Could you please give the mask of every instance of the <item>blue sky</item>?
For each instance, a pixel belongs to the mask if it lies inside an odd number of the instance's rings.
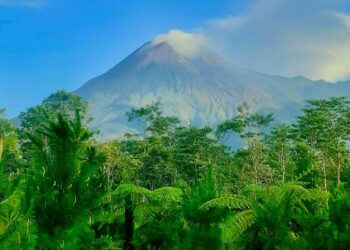
[[[100,74],[107,70],[145,42],[154,38],[157,34],[166,32],[174,28],[188,31],[204,25],[210,19],[226,16],[244,11],[249,1],[213,0],[196,0],[192,1],[184,0],[71,0],[67,1],[57,0],[18,0],[0,1],[0,107],[5,107],[9,116],[14,116],[28,107],[38,103],[51,92],[59,88],[74,90],[91,78]]]
[[[331,81],[350,79],[350,26],[349,5],[348,0],[158,0],[0,0],[0,107],[6,108],[8,116],[12,117],[29,107],[39,103],[46,96],[57,89],[64,88],[70,91],[74,90],[90,79],[106,71],[145,42],[151,40],[158,35],[176,29],[205,36],[208,44],[229,57],[234,63],[259,70],[267,73],[291,76],[304,75],[313,79],[325,79]]]

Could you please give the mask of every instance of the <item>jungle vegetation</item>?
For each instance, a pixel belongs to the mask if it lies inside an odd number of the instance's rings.
[[[245,102],[239,106],[235,117],[221,123],[216,128],[185,126],[175,117],[164,116],[159,103],[131,109],[126,115],[130,121],[138,123],[142,129],[139,135],[128,134],[122,139],[98,143],[94,138],[95,131],[87,129],[90,118],[87,112],[88,104],[79,97],[61,90],[49,96],[39,105],[20,114],[21,126],[17,129],[5,117],[5,110],[0,110],[0,249],[123,249],[127,250],[196,249],[350,249],[350,178],[349,155],[350,125],[350,100],[344,97],[334,97],[322,100],[308,100],[293,124],[277,124],[272,114],[253,112]],[[226,143],[233,136],[240,136],[245,143],[239,149],[231,150]]]

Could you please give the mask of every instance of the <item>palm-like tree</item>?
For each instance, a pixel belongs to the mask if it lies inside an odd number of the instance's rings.
[[[111,225],[114,223],[122,224],[123,229],[122,231],[123,237],[122,241],[123,249],[129,250],[143,248],[147,249],[147,246],[156,249],[164,248],[174,240],[174,235],[172,235],[167,226],[171,225],[171,222],[166,225],[170,218],[176,216],[174,212],[179,211],[182,197],[182,189],[171,187],[165,187],[153,190],[154,191],[132,184],[121,184],[112,192],[105,195],[104,203],[101,212],[96,214],[99,221],[101,229],[105,225]]]
[[[60,114],[55,120],[50,120],[33,134],[28,134],[32,145],[31,154],[33,163],[29,171],[30,197],[38,226],[39,237],[38,244],[38,249],[50,249],[59,246],[65,249],[75,249],[82,246],[88,246],[92,244],[94,237],[94,232],[91,227],[93,223],[92,210],[99,205],[99,201],[101,188],[94,182],[95,175],[98,170],[99,162],[92,146],[92,133],[83,127],[79,112],[77,112],[75,118],[72,119]]]
[[[223,224],[223,239],[225,243],[238,249],[301,249],[301,244],[299,234],[300,226],[298,222],[298,216],[303,213],[309,213],[314,205],[325,206],[327,202],[328,194],[320,190],[308,190],[299,185],[291,184],[287,184],[280,186],[276,186],[264,187],[256,185],[247,188],[239,195],[224,196],[207,202],[202,205],[202,209],[207,210],[220,207],[230,209],[234,211]]]
[[[218,194],[217,186],[211,166],[209,166],[204,177],[198,180],[194,186],[189,191],[184,194],[182,205],[182,211],[185,222],[185,228],[182,241],[181,249],[221,249],[222,246],[221,241],[221,231],[219,227],[219,223],[222,222],[225,217],[226,212],[222,209],[211,209],[210,211],[201,209],[202,204],[217,198]]]

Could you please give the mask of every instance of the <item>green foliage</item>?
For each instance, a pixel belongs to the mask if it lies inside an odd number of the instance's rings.
[[[212,131],[209,127],[201,128],[191,127],[187,128],[183,127],[178,129],[175,133],[173,145],[173,155],[172,159],[178,170],[178,174],[181,179],[185,180],[188,184],[192,185],[206,173],[208,165],[219,166],[222,162],[226,160],[226,156],[223,146],[217,145],[215,139],[211,138],[210,134]]]
[[[280,186],[274,186],[266,187],[254,186],[243,191],[244,197],[239,196],[220,198],[210,201],[203,205],[204,209],[216,207],[225,207],[234,211],[233,215],[223,224],[224,230],[223,239],[226,244],[246,249],[273,249],[277,247],[284,249],[296,249],[300,246],[299,243],[298,231],[293,229],[298,226],[297,216],[301,213],[308,213],[310,209],[308,206],[308,201],[316,200],[325,206],[327,199],[327,193],[317,190],[308,190],[300,186],[293,184],[287,184]]]
[[[169,136],[173,133],[174,129],[179,122],[179,120],[177,117],[169,116],[171,117],[163,116],[159,102],[139,108],[133,108],[125,114],[130,122],[135,120],[142,124],[143,131],[143,135],[145,138],[149,137],[147,132],[151,132],[152,135],[161,136],[165,136],[165,135]]]
[[[319,159],[319,168],[321,169],[323,176],[323,186],[326,191],[328,187],[329,181],[336,181],[339,186],[342,180],[341,176],[344,164],[347,158],[348,152],[346,148],[346,144],[350,135],[350,101],[344,97],[333,97],[325,100],[309,100],[306,106],[303,110],[303,115],[298,118],[298,124],[295,126],[298,139],[299,139],[311,147]]]
[[[265,115],[258,112],[252,112],[247,102],[243,102],[242,104],[237,107],[237,115],[231,119],[227,120],[217,126],[216,134],[223,142],[230,135],[234,132],[239,134],[243,138],[249,139],[254,138],[256,139],[264,134],[263,128],[268,126],[273,120],[273,114],[269,113]]]
[[[26,147],[28,143],[30,144],[30,140],[28,138],[28,134],[35,134],[41,129],[42,125],[52,120],[56,119],[59,114],[64,117],[69,119],[74,118],[76,111],[79,111],[83,118],[84,124],[89,122],[92,119],[87,116],[88,103],[82,100],[82,98],[74,94],[66,92],[65,90],[59,90],[46,98],[45,98],[41,104],[30,108],[25,112],[21,112],[19,116],[20,121],[21,125],[19,129],[19,135],[21,142],[22,146],[22,150],[26,153],[30,148],[29,144],[27,149]],[[25,154],[25,159],[30,157],[26,154]]]
[[[26,192],[25,194],[26,183],[23,174],[19,172],[15,173],[9,173],[6,168],[7,164],[5,157],[0,160],[0,244],[3,249],[35,249],[37,236],[35,222],[29,207],[26,201]],[[5,149],[5,156],[6,154],[6,147]],[[6,135],[6,133],[2,134]],[[5,140],[6,143],[6,136]]]
[[[0,164],[5,172],[10,172],[8,173],[20,171],[22,167],[21,157],[21,153],[19,147],[19,143],[18,138],[15,127],[4,117],[5,113],[5,109],[0,109]]]
[[[144,141],[144,146],[145,150],[139,155],[138,154],[138,159],[142,162],[142,166],[138,169],[137,175],[140,176],[140,184],[152,190],[159,188],[163,186],[167,186],[171,185],[174,181],[176,172],[173,166],[170,162],[171,154],[171,150],[166,145],[167,141],[161,138],[155,137],[150,137]]]
[[[276,177],[281,180],[281,183],[292,179],[294,170],[295,170],[295,165],[293,161],[292,154],[293,150],[292,131],[292,127],[288,125],[284,124],[280,124],[275,127],[271,130],[270,134],[266,136],[265,141],[266,146],[267,150],[268,158],[269,165],[274,169],[277,176]]]
[[[182,208],[187,227],[185,229],[182,249],[219,249],[222,247],[221,236],[221,231],[219,227],[219,223],[223,218],[225,214],[221,209],[214,209],[209,211],[202,209],[202,204],[218,197],[218,193],[214,176],[211,167],[209,167],[205,175],[202,179],[198,180],[185,197]]]
[[[21,114],[22,128],[17,131],[4,116],[4,110],[0,110],[0,249],[121,249],[130,250],[249,249],[348,249],[350,244],[350,203],[348,150],[350,130],[350,103],[348,99],[340,97],[323,100],[310,100],[294,125],[280,124],[269,128],[273,115],[251,112],[246,102],[238,107],[236,116],[218,125],[216,130],[191,126],[180,127],[178,118],[164,116],[159,103],[132,109],[127,115],[129,120],[141,122],[144,136],[126,135],[124,139],[98,143],[93,138],[94,134],[85,127],[90,118],[86,116],[87,104],[78,97],[59,90],[41,104]],[[233,152],[223,144],[233,132],[245,139],[245,146]]]
[[[179,228],[179,224],[173,224],[170,219],[175,219],[176,214],[175,211],[179,211],[182,198],[182,190],[177,188],[169,187],[160,188],[153,191],[142,187],[131,184],[121,184],[116,190],[111,193],[112,201],[108,202],[114,204],[114,211],[120,211],[121,208],[124,211],[121,215],[122,219],[118,222],[125,228],[122,232],[123,236],[123,242],[124,248],[131,249],[136,246],[138,248],[142,246],[155,246],[162,247],[170,245],[171,246],[177,240],[173,238],[172,232],[176,233]],[[109,221],[118,220],[118,218],[113,216],[113,210],[109,216]],[[107,220],[102,218],[101,223]]]
[[[31,199],[32,208],[37,221],[39,237],[38,246],[42,249],[50,249],[59,246],[64,249],[75,249],[82,246],[89,246],[92,242],[94,238],[94,233],[91,227],[93,222],[92,213],[93,209],[99,205],[99,193],[101,189],[94,182],[95,173],[98,171],[99,163],[94,149],[91,145],[92,141],[92,134],[82,126],[81,120],[79,112],[76,112],[76,116],[73,120],[69,120],[63,115],[59,115],[56,120],[50,121],[38,128],[37,133],[28,135],[33,146],[31,150],[32,162],[29,172],[29,192]]]
[[[350,223],[350,213],[349,215],[350,207],[350,195],[349,191],[342,185],[332,190],[332,195],[329,202],[329,218],[332,222],[331,227],[335,237],[333,238],[331,243],[334,248],[341,249],[347,249],[350,244],[350,237],[349,239],[350,231],[349,227]]]

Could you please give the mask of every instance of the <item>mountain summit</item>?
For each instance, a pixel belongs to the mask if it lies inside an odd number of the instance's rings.
[[[101,131],[100,139],[121,137],[125,132],[138,133],[137,128],[128,124],[125,114],[132,107],[140,107],[157,101],[161,103],[165,114],[178,116],[183,123],[191,123],[201,126],[207,125],[212,126],[233,116],[238,105],[246,100],[254,110],[270,110],[275,112],[278,119],[287,120],[295,114],[306,98],[322,98],[334,95],[344,95],[344,90],[349,89],[350,85],[346,82],[336,84],[332,84],[322,81],[315,82],[303,77],[290,78],[265,74],[249,69],[232,65],[223,58],[213,52],[203,48],[192,56],[180,53],[166,41],[156,43],[152,42],[146,43],[114,67],[105,73],[90,80],[75,92],[90,102],[90,112],[94,119],[91,125]]]

